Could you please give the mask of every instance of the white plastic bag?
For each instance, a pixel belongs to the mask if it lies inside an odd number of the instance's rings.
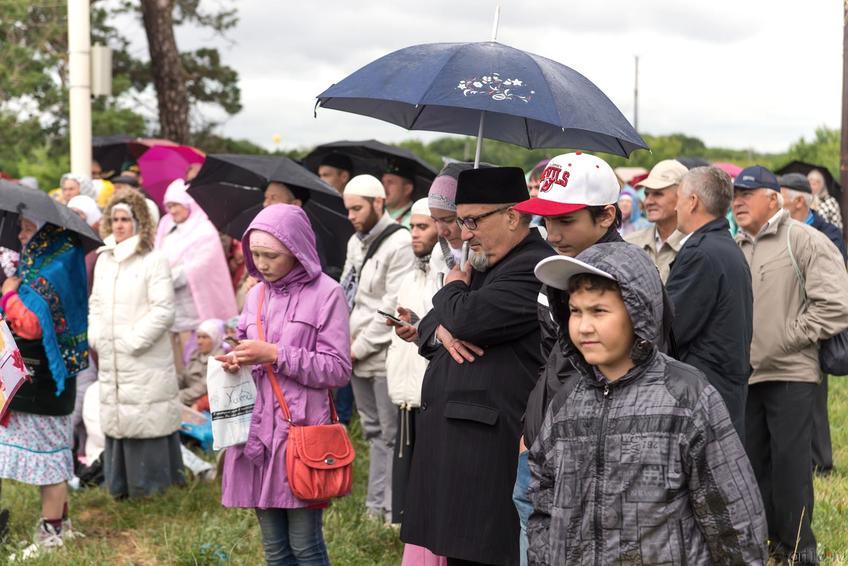
[[[212,422],[213,442],[213,450],[219,450],[226,447],[245,443],[248,437],[252,413],[256,398],[256,390],[249,366],[243,367],[236,373],[232,374],[225,371],[221,363],[211,357],[208,361],[207,374],[207,384]]]

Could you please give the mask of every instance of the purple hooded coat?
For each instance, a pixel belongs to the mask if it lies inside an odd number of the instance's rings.
[[[342,290],[338,283],[322,273],[315,243],[315,237],[306,214],[294,205],[276,204],[262,210],[251,223],[242,240],[248,274],[262,282],[250,289],[237,329],[239,339],[257,339],[256,314],[260,293],[265,293],[263,324],[267,341],[279,345],[275,370],[295,424],[322,424],[330,421],[328,390],[347,384],[351,373],[348,311]],[[277,403],[265,369],[259,364],[252,369],[257,392],[248,439],[244,445],[228,448],[224,458],[222,485],[222,504],[227,507],[256,508],[300,508],[315,505],[299,499],[292,494],[286,477],[285,454],[288,436],[288,426]],[[255,229],[271,233],[296,256],[298,263],[286,276],[274,282],[265,282],[253,263],[249,247],[249,234]]]

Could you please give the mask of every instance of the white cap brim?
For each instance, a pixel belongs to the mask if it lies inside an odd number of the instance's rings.
[[[571,257],[563,256],[551,256],[540,261],[535,268],[534,272],[537,278],[543,283],[554,288],[567,291],[571,277],[580,274],[591,274],[607,278],[613,281],[617,281],[611,274]]]

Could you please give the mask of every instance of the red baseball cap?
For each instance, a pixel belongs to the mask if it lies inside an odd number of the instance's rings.
[[[603,160],[595,156],[579,152],[558,155],[549,162],[540,178],[539,196],[520,203],[513,208],[522,213],[549,217],[565,215],[590,206],[600,206],[617,203],[620,190],[620,184],[612,168]]]

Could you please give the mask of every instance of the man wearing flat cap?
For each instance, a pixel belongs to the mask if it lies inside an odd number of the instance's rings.
[[[382,177],[382,181],[386,195],[386,211],[398,223],[409,229],[411,220],[415,177],[414,166],[407,162],[399,160],[395,160],[390,162]]]
[[[760,488],[766,512],[771,553],[778,563],[788,560],[798,564],[818,564],[817,547],[811,524],[814,499],[811,463],[812,412],[820,375],[818,343],[845,330],[848,323],[848,274],[842,259],[825,236],[810,226],[792,219],[784,210],[780,184],[772,172],[761,166],[752,166],[742,170],[735,178],[732,208],[740,229],[735,238],[750,266],[753,295],[753,335],[750,354],[752,367],[745,413],[745,447]]]
[[[788,173],[778,178],[784,202],[784,208],[794,220],[805,223],[827,236],[840,252],[844,262],[846,258],[846,249],[841,230],[826,220],[816,211],[811,208],[814,198],[809,180],[801,173]],[[821,372],[821,380],[814,399],[812,435],[812,463],[815,473],[826,475],[832,472],[833,464],[832,448],[828,414],[828,376],[826,372]]]
[[[519,168],[491,168],[463,171],[458,178],[456,202],[462,240],[468,244],[473,254],[464,271],[456,268],[448,272],[444,286],[433,298],[433,310],[419,323],[419,352],[430,361],[423,383],[416,444],[412,462],[401,534],[402,541],[422,546],[454,563],[519,564],[519,521],[512,499],[522,415],[541,363],[539,326],[536,316],[536,301],[541,285],[532,272],[537,262],[555,253],[535,230],[530,230],[530,217],[513,210],[513,205],[526,199],[526,182]]]

